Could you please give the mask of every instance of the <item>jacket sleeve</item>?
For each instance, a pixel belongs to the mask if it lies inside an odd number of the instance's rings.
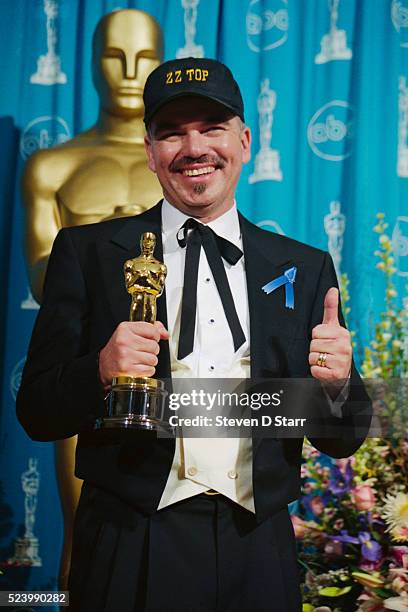
[[[42,441],[55,440],[69,437],[91,427],[97,417],[102,415],[104,410],[103,391],[98,379],[98,350],[89,351],[89,307],[84,279],[79,260],[69,229],[62,229],[56,237],[50,258],[45,282],[43,302],[35,324],[16,404],[18,420],[32,439]]]
[[[311,442],[318,450],[336,458],[351,456],[360,446],[366,438],[371,423],[372,413],[371,402],[353,360],[350,378],[348,396],[342,407],[340,416],[334,416],[327,401],[322,403],[322,416],[319,426],[323,435],[309,438]],[[330,255],[326,252],[318,283],[309,325],[309,335],[310,339],[314,327],[322,322],[324,310],[324,299],[327,292],[331,287],[339,287],[332,259]],[[346,327],[340,304],[339,302],[339,321],[342,326]]]

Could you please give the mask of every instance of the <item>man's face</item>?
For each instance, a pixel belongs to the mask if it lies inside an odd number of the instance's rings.
[[[207,221],[216,218],[232,207],[236,188],[243,163],[249,162],[251,137],[249,128],[243,125],[240,119],[221,105],[208,99],[192,96],[187,96],[172,101],[159,110],[153,118],[145,141],[150,169],[156,173],[163,189],[163,193],[167,200],[184,213]]]
[[[93,69],[94,83],[100,97],[102,108],[111,114],[126,116],[142,115],[144,110],[142,97],[144,85],[150,72],[160,64],[162,49],[161,34],[155,22],[146,14],[139,11],[127,10],[112,14],[104,22],[95,36],[94,46]]]

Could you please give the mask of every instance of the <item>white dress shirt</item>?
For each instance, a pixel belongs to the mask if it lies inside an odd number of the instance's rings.
[[[223,260],[224,265],[239,319],[246,338],[245,343],[235,352],[231,333],[205,252],[201,248],[197,286],[197,303],[194,350],[182,360],[177,359],[186,248],[180,247],[177,241],[177,233],[188,217],[164,200],[162,207],[162,234],[164,262],[168,270],[166,281],[166,301],[168,321],[171,370],[172,377],[205,378],[248,378],[250,373],[250,346],[249,315],[245,269],[243,257],[233,266]],[[189,438],[177,437],[173,464],[158,509],[209,490],[214,489],[254,513],[252,477],[252,438]],[[235,206],[207,225],[218,234],[232,242],[242,250],[242,240],[237,210]]]

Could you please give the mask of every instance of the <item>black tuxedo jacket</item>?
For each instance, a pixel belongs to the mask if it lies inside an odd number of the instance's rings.
[[[168,477],[174,454],[174,440],[157,438],[145,432],[138,433],[129,440],[109,440],[92,431],[94,421],[105,412],[103,393],[98,379],[97,356],[121,321],[128,320],[130,299],[125,289],[122,270],[125,260],[138,256],[140,237],[143,232],[152,231],[157,235],[156,257],[162,260],[161,225],[161,203],[137,217],[117,219],[92,225],[62,229],[57,236],[49,262],[43,301],[34,329],[17,401],[18,418],[29,435],[35,440],[57,440],[79,433],[76,463],[76,475],[122,502],[149,514],[156,510]],[[250,317],[251,377],[306,377],[310,375],[308,356],[312,327],[322,322],[324,297],[329,287],[338,285],[333,265],[328,253],[258,228],[240,215],[244,252]],[[258,438],[253,439],[253,484],[257,519],[261,521],[299,496],[302,439]],[[343,421],[352,427],[358,421],[358,435],[311,441],[320,450],[336,457],[349,456],[359,447],[371,422],[369,401],[356,369],[352,368],[350,398],[343,407]],[[286,308],[284,286],[266,296],[261,287],[294,265],[298,272],[294,284],[295,306],[293,310]],[[156,375],[161,378],[170,378],[169,344],[162,341]],[[158,318],[167,326],[166,301],[163,295],[158,301]],[[327,423],[334,419],[327,406]]]

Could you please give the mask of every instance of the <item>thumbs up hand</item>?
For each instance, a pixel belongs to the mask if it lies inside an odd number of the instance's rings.
[[[326,294],[324,302],[324,313],[322,323],[314,327],[312,331],[312,340],[310,344],[309,361],[312,376],[328,384],[336,383],[336,381],[343,381],[349,377],[352,360],[352,349],[350,332],[339,324],[338,315],[339,293],[337,288],[331,287]]]

